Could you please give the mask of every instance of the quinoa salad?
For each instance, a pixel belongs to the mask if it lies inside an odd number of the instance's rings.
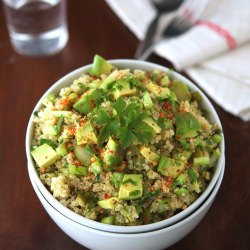
[[[108,224],[126,226],[143,225],[160,221],[170,217],[184,210],[202,194],[208,185],[213,175],[217,161],[220,155],[220,143],[222,139],[222,130],[217,124],[213,124],[206,118],[207,111],[201,108],[201,96],[179,80],[175,78],[171,72],[163,72],[153,69],[149,71],[138,69],[118,69],[103,58],[96,55],[90,70],[71,82],[57,93],[50,93],[43,101],[41,108],[33,113],[34,130],[31,151],[39,177],[51,194],[64,205],[75,212],[89,219]]]

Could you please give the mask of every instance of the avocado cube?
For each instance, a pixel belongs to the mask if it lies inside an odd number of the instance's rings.
[[[94,155],[94,154],[91,149],[89,145],[88,144],[84,146],[76,145],[74,149],[75,157],[76,155],[77,160],[84,164],[86,166],[88,166],[91,162],[91,160]]]
[[[108,216],[106,217],[105,217],[101,219],[101,223],[113,225],[114,223],[114,216]]]
[[[118,70],[114,70],[111,74],[107,76],[100,85],[99,88],[106,90],[110,88],[113,82],[115,82],[118,76],[119,76],[119,72]]]
[[[103,208],[106,209],[114,209],[116,204],[117,204],[118,198],[116,197],[112,197],[110,198],[98,201],[98,205]]]
[[[94,108],[96,100],[100,98],[102,95],[102,94],[101,90],[97,89],[91,89],[82,96],[73,106],[74,109],[82,114],[87,114]]]
[[[124,200],[132,200],[137,199],[142,197],[143,191],[142,182],[143,178],[141,174],[125,174],[122,181],[119,191],[119,199]]]
[[[52,147],[45,143],[41,145],[31,152],[31,154],[38,165],[39,167],[44,168],[45,168],[55,163],[58,158],[60,157]]]
[[[122,157],[120,148],[118,144],[115,140],[110,137],[103,153],[102,154],[102,159],[105,165],[109,166],[113,166],[119,164],[122,160],[123,159]]]
[[[107,61],[102,57],[98,55],[95,55],[94,58],[92,67],[90,71],[90,74],[98,77],[103,74],[109,74],[113,68],[113,66]]]
[[[145,92],[145,93],[142,98],[143,98],[143,104],[146,110],[148,110],[152,109],[154,105],[153,106],[153,102],[149,93],[147,92]]]
[[[148,148],[144,146],[143,145],[140,149],[140,153],[151,163],[154,165],[157,165],[158,160],[159,162],[160,156]]]
[[[135,94],[137,90],[137,89],[133,87],[131,89],[130,83],[127,81],[120,79],[122,80],[117,81],[115,85],[114,84],[114,88],[113,95],[116,100],[120,97],[123,96],[128,96],[135,95]]]
[[[76,133],[76,137],[77,145],[85,144],[89,143],[90,144],[97,144],[97,139],[95,130],[90,121],[87,121],[83,126],[78,129]]]
[[[163,156],[162,156],[159,163],[157,168],[157,172],[158,172],[163,176],[169,177],[172,178],[176,178],[185,168],[185,166],[183,162],[170,158]]]
[[[159,134],[161,131],[161,129],[158,125],[152,118],[148,117],[142,120],[153,129],[156,134]]]
[[[168,98],[170,96],[170,92],[169,88],[165,87],[158,86],[158,85],[151,82],[150,82],[146,85],[146,89],[150,92],[154,94],[158,99],[162,100]]]
[[[176,121],[175,119],[176,127],[176,136],[181,139],[184,138],[191,138],[197,136],[197,134],[201,127],[199,122],[190,112],[186,112],[184,113],[180,113],[176,114]]]
[[[179,81],[178,80],[174,80],[172,83],[172,86],[170,88],[175,94],[178,101],[187,101],[185,100],[190,101],[191,99],[191,94],[187,86]]]

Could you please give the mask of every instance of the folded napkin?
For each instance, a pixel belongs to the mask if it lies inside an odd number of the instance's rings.
[[[163,40],[155,46],[155,53],[172,62],[176,69],[185,71],[212,99],[229,112],[241,118],[246,121],[250,120],[250,0],[210,0],[196,25],[183,34],[177,37]],[[156,14],[156,12],[149,0],[138,1],[132,0],[106,0],[112,9],[140,40],[144,38],[147,27]]]

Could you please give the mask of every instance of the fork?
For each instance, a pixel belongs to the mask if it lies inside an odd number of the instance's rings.
[[[195,25],[195,24],[198,20],[203,12],[207,4],[208,0],[186,0],[179,8],[176,12],[175,16],[170,21],[165,28],[158,36],[156,35],[151,44],[148,48],[147,48],[140,54],[135,55],[135,58],[141,60],[145,60],[150,56],[154,49],[157,44],[162,41],[169,38],[175,37],[185,32]]]

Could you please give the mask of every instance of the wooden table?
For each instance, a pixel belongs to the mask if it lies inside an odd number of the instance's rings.
[[[19,55],[14,52],[10,45],[1,4],[0,5],[0,136],[1,143],[0,148],[0,249],[5,250],[39,250],[50,249],[61,250],[68,249],[75,250],[84,248],[75,242],[62,232],[50,218],[40,204],[32,188],[28,177],[25,150],[24,145],[27,122],[35,104],[46,89],[54,82],[65,74],[76,68],[91,62],[94,54],[97,53],[108,59],[119,58],[133,58],[138,41],[133,35],[120,21],[109,8],[103,0],[73,0],[68,2],[68,12],[70,37],[69,42],[64,50],[57,55],[45,58],[30,58]],[[226,142],[226,171],[220,191],[211,209],[199,225],[184,239],[170,248],[172,250],[186,249],[221,250],[234,249],[245,250],[250,249],[250,156],[250,123],[244,122],[228,113],[215,104],[216,109],[223,125]],[[150,61],[169,66],[168,62],[155,56],[151,56]]]

